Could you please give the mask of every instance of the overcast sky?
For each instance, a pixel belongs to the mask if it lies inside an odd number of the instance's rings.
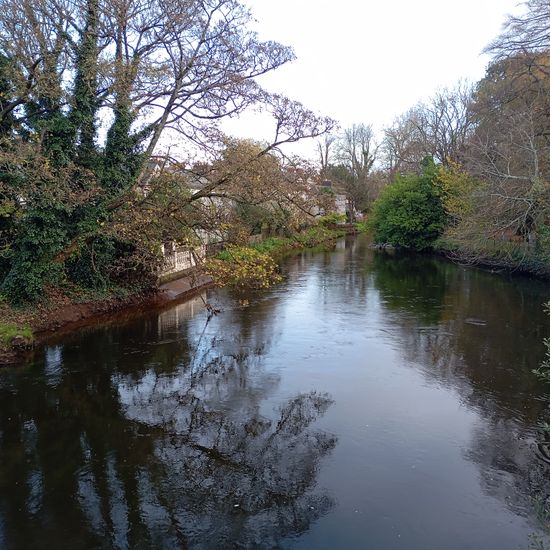
[[[335,118],[345,127],[355,123],[371,123],[378,131],[420,100],[429,98],[438,88],[454,86],[460,79],[480,80],[489,59],[480,52],[499,32],[507,14],[521,12],[517,0],[277,0],[246,0],[257,20],[257,29],[262,39],[272,39],[293,47],[297,57],[296,61],[262,78],[261,83],[270,90],[280,92],[303,103],[315,111]],[[265,123],[249,116],[239,121],[232,121],[226,128],[236,135],[258,139],[269,139],[269,129]]]

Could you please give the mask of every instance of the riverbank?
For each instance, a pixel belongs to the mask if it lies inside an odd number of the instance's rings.
[[[47,300],[31,308],[16,309],[3,302],[0,306],[0,366],[17,364],[25,360],[35,347],[46,341],[53,336],[72,331],[82,327],[103,322],[113,316],[153,308],[161,307],[169,303],[190,297],[207,288],[214,286],[213,276],[194,270],[177,279],[162,284],[152,289],[108,295],[104,297],[79,301],[56,289],[50,289]],[[264,254],[276,259],[292,251],[318,246],[325,243],[334,241],[345,234],[354,232],[356,228],[344,226],[325,227],[317,226],[288,237],[273,237],[245,248]],[[224,262],[223,255],[219,261]]]
[[[18,363],[28,357],[33,348],[55,335],[72,331],[85,326],[102,322],[112,316],[145,309],[160,307],[171,302],[184,299],[212,286],[212,279],[205,275],[190,273],[182,278],[162,284],[157,288],[121,296],[112,295],[103,299],[85,302],[77,302],[60,293],[49,297],[48,302],[38,305],[32,309],[15,309],[5,305],[0,306],[0,315],[2,319],[0,326],[0,366]]]
[[[497,271],[522,273],[546,279],[550,279],[550,263],[539,256],[524,243],[493,241],[489,240],[475,243],[458,241],[447,237],[443,237],[437,240],[434,245],[434,252],[444,256],[457,263],[488,268]]]

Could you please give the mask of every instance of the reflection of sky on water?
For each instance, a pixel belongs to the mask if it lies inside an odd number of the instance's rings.
[[[47,346],[44,351],[45,355],[44,372],[46,379],[48,385],[55,386],[60,382],[63,374],[62,349],[63,349],[61,345],[57,345],[55,346]]]

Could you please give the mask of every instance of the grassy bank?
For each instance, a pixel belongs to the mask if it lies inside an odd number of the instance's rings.
[[[32,347],[34,340],[33,330],[26,322],[25,316],[22,318],[3,307],[1,313],[4,313],[0,327],[0,364],[13,362],[22,352]]]
[[[295,234],[290,237],[270,237],[259,243],[247,246],[229,246],[214,258],[207,262],[205,268],[208,275],[212,277],[216,286],[221,287],[227,286],[243,290],[267,288],[281,281],[276,260],[285,254],[297,250],[311,248],[334,241],[347,233],[346,229],[319,225]]]
[[[33,330],[27,325],[21,325],[10,323],[0,323],[0,348],[6,348],[7,346],[11,346],[14,341],[18,341],[24,345],[28,345],[32,344],[33,338]]]
[[[306,248],[311,248],[334,240],[346,234],[346,230],[335,227],[327,227],[319,225],[296,234],[290,237],[270,237],[259,243],[250,246],[259,252],[268,254],[273,257],[277,257],[293,250],[298,250]]]

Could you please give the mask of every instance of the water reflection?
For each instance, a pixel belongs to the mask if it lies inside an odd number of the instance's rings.
[[[333,402],[328,394],[313,391],[299,394],[273,408],[262,406],[279,383],[279,377],[263,369],[262,358],[270,341],[268,325],[258,331],[249,326],[245,310],[229,308],[205,328],[203,310],[193,319],[199,300],[132,323],[93,331],[83,337],[45,349],[43,364],[21,372],[5,373],[0,391],[0,425],[2,460],[0,471],[0,540],[5,548],[59,547],[61,532],[64,547],[77,548],[196,547],[261,546],[275,547],[283,538],[300,534],[333,506],[333,499],[315,488],[319,462],[336,446],[336,437],[313,427]],[[220,325],[233,327],[221,336]],[[276,308],[276,299],[265,305]]]
[[[548,299],[546,283],[520,278],[497,277],[479,270],[461,268],[437,258],[374,252],[364,239],[345,238],[332,250],[308,251],[284,260],[285,284],[271,290],[243,297],[221,292],[207,298],[223,311],[207,324],[201,298],[159,312],[93,329],[51,344],[37,364],[0,374],[0,548],[46,547],[92,548],[226,548],[230,547],[377,548],[513,549],[528,545],[527,533],[538,531],[533,499],[545,499],[550,494],[548,465],[537,454],[537,423],[545,413],[545,389],[530,372],[541,361],[549,324],[540,305]]]
[[[397,314],[391,316],[392,323],[400,330],[403,351],[408,359],[425,370],[425,374],[458,389],[470,405],[477,405],[483,408],[488,398],[494,400],[503,413],[519,414],[530,422],[538,418],[543,407],[540,399],[544,394],[544,388],[530,372],[538,366],[543,356],[543,340],[548,329],[548,322],[542,307],[545,294],[545,282],[520,278],[512,279],[492,275],[479,270],[459,267],[436,258],[406,255],[397,256],[390,261],[377,253],[373,258],[372,269],[374,285],[380,291],[383,307]]]
[[[548,466],[536,452],[540,437],[537,425],[546,414],[545,389],[531,373],[543,358],[542,341],[548,330],[548,323],[542,307],[545,282],[520,278],[497,277],[481,270],[458,267],[434,258],[395,253],[391,261],[381,253],[373,256],[372,269],[375,285],[383,298],[384,307],[397,314],[391,317],[400,333],[402,352],[408,363],[422,370],[425,376],[458,392],[465,405],[478,411],[485,421],[476,425],[471,436],[471,445],[463,455],[479,467],[483,492],[500,500],[513,512],[523,516],[533,510],[533,501],[550,499],[550,479]]]

